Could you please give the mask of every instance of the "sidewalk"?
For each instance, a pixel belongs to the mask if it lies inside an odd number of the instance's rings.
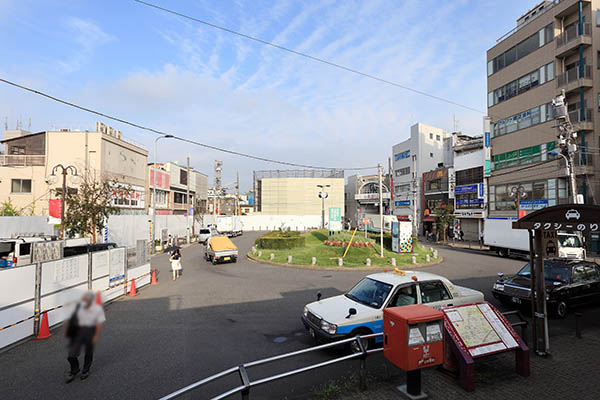
[[[423,391],[432,399],[512,399],[596,399],[600,398],[600,385],[598,381],[598,360],[600,356],[600,329],[586,330],[582,339],[564,335],[551,338],[551,358],[543,358],[531,355],[531,376],[527,378],[517,375],[514,368],[514,353],[506,353],[475,360],[476,389],[472,392],[466,392],[451,378],[432,368],[424,370],[422,383]],[[404,398],[395,388],[405,383],[405,373],[391,365],[392,376],[386,381],[369,382],[369,390],[364,392],[342,393],[336,398],[351,400],[388,400]]]

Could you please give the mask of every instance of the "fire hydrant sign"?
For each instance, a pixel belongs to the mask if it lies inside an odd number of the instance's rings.
[[[558,252],[557,231],[553,230],[542,230],[542,251],[543,257],[558,257]]]

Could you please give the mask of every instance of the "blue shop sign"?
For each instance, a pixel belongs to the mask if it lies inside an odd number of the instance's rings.
[[[476,184],[473,184],[469,185],[455,186],[455,192],[456,194],[473,193],[477,193],[478,191],[478,185]]]
[[[406,207],[410,207],[411,205],[411,201],[409,200],[405,201],[395,201],[394,203],[395,207],[399,208]]]

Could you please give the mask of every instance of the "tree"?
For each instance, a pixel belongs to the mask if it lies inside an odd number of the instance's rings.
[[[454,213],[454,209],[452,205],[442,205],[442,206],[435,209],[435,212],[438,224],[441,226],[442,232],[443,241],[446,242],[446,232],[449,226],[453,224],[455,218]]]
[[[5,201],[1,203],[0,204],[0,216],[20,216],[20,212],[16,209],[15,208],[11,201],[10,197]]]
[[[97,180],[92,177],[85,177],[76,191],[67,191],[66,198],[65,221],[65,228],[70,234],[91,235],[92,243],[96,243],[97,234],[104,228],[105,222],[109,215],[119,214],[120,209],[113,204],[115,199],[129,195],[131,192],[131,187],[125,187],[115,180],[111,180],[103,179]]]

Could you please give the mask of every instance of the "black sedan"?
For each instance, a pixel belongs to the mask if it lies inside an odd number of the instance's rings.
[[[563,259],[549,259],[544,261],[544,270],[548,310],[560,317],[565,317],[570,307],[593,302],[600,301],[600,266],[593,262]],[[521,305],[530,303],[530,266],[528,262],[516,275],[509,277],[504,277],[502,273],[498,274],[499,278],[494,285],[492,291],[494,296],[504,304]]]

